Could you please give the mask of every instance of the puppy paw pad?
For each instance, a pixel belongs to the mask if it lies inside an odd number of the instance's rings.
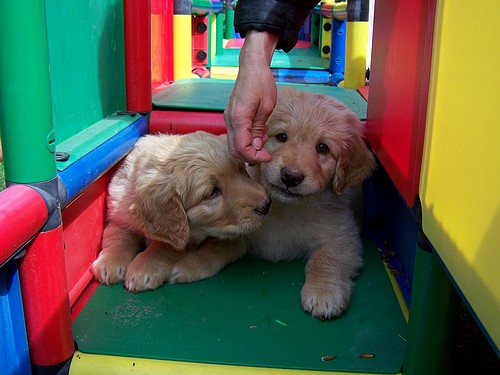
[[[342,314],[347,308],[350,299],[351,289],[350,287],[340,287],[339,285],[331,283],[306,283],[301,292],[302,305],[305,311],[312,315],[321,319],[322,320],[335,318]]]

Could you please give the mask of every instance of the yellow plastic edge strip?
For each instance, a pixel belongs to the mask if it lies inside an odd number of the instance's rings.
[[[322,371],[311,371],[254,367],[245,367],[226,365],[218,365],[159,360],[138,358],[122,357],[106,355],[87,354],[77,351],[73,357],[70,368],[70,375],[90,374],[97,375],[120,375],[124,374],[155,375],[175,375],[179,374],[202,375],[211,374],[232,375],[236,373],[240,375],[253,375],[255,374],[264,375],[287,374],[316,375],[326,372]],[[343,372],[331,372],[329,373],[341,375],[359,375],[359,373]],[[382,374],[371,374],[374,375],[384,375]]]

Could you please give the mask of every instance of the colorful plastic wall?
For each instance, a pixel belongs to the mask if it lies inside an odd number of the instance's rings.
[[[3,93],[1,118],[3,137],[15,140],[4,145],[8,181],[25,184],[55,182],[64,188],[59,207],[51,210],[62,215],[62,224],[36,235],[45,223],[48,209],[40,194],[27,185],[12,186],[0,195],[0,211],[5,221],[0,221],[1,261],[6,260],[36,234],[28,249],[29,255],[21,261],[21,276],[12,264],[0,271],[0,289],[8,294],[7,299],[0,299],[3,315],[0,326],[7,325],[23,312],[20,300],[19,279],[25,291],[28,337],[24,333],[24,321],[13,327],[8,338],[13,359],[1,368],[28,370],[30,360],[38,367],[57,365],[69,358],[73,350],[69,319],[69,305],[76,314],[84,301],[81,297],[93,278],[88,267],[99,250],[100,234],[104,221],[105,191],[112,167],[148,129],[148,118],[136,113],[116,113],[124,109],[150,112],[151,78],[145,80],[151,65],[148,41],[125,37],[122,1],[110,0],[96,2],[23,0],[19,2],[4,2],[0,8],[3,27],[18,31],[2,39],[0,78],[9,98]],[[493,22],[483,22],[491,13],[500,14],[496,0],[487,1],[478,17],[471,17],[467,10],[449,0],[438,1],[434,34],[434,1],[393,2],[377,0],[373,48],[370,102],[368,108],[368,139],[409,208],[414,208],[419,194],[422,202],[424,231],[459,290],[466,299],[498,351],[499,334],[497,321],[500,297],[497,287],[500,283],[497,271],[500,217],[498,188],[500,164],[495,142],[500,136],[495,121],[495,89],[500,81],[495,64],[500,58],[494,37],[497,33]],[[140,12],[127,13],[141,20],[127,22],[131,34],[153,25],[152,39],[170,36],[154,16],[150,20],[142,0],[125,0],[125,6],[137,6]],[[152,130],[185,129],[187,119],[194,114],[153,112],[151,119]],[[54,274],[54,267],[59,271],[48,299],[38,288],[29,289],[40,274]],[[153,54],[153,69],[160,65],[157,84],[168,84],[173,74],[172,63]],[[223,121],[219,113],[207,119],[215,132],[224,132]],[[54,151],[64,151],[70,155],[67,163],[55,163]],[[171,14],[162,7],[162,2],[153,0],[153,15]],[[125,49],[131,53],[136,69],[126,64]],[[130,94],[147,93],[129,101],[124,92]],[[62,318],[54,322],[47,317],[53,313]],[[31,359],[27,355],[26,341],[30,341]],[[173,42],[158,48],[168,52]],[[465,58],[471,64],[455,64]],[[34,159],[42,168],[31,166]],[[414,248],[402,250],[414,254]],[[474,28],[474,33],[463,32]]]
[[[2,327],[13,327],[5,337],[6,351],[2,350],[1,367],[11,373],[43,372],[55,373],[74,353],[70,305],[77,299],[91,279],[84,274],[98,249],[104,214],[104,199],[107,182],[91,184],[112,167],[148,129],[146,118],[131,112],[117,113],[125,109],[125,91],[123,6],[121,1],[105,1],[93,3],[26,0],[18,2],[1,2],[0,18],[4,26],[11,31],[2,39],[0,57],[0,120],[7,189],[0,194],[1,262],[9,261],[0,271],[2,294]],[[56,165],[56,150],[64,160]],[[150,56],[149,37],[146,56]],[[15,255],[20,255],[18,260],[8,260]],[[93,226],[95,230],[90,236],[88,232]],[[70,202],[66,211],[61,209]],[[101,229],[96,225],[101,220]],[[146,10],[148,23],[150,15]]]
[[[482,2],[472,18],[466,8],[454,1],[446,0],[438,2],[429,99],[429,107],[420,188],[423,216],[423,229],[461,292],[485,329],[498,353],[500,341],[499,313],[500,309],[500,274],[498,268],[500,264],[500,154],[497,147],[500,136],[500,124],[497,111],[498,99],[500,49],[496,40],[497,27],[491,16],[500,14],[500,2],[492,0]]]

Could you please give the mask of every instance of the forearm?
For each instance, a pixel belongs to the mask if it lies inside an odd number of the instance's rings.
[[[276,48],[279,39],[278,35],[263,31],[249,30],[247,33],[244,44],[241,50],[239,58],[239,66],[251,65],[265,61],[269,67],[273,54]]]

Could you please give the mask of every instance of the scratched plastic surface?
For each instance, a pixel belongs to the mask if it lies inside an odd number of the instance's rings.
[[[211,279],[184,285],[166,285],[154,291],[130,294],[120,284],[112,287],[100,286],[74,322],[74,334],[79,350],[87,353],[217,364],[310,370],[383,373],[395,373],[401,370],[405,345],[406,325],[376,248],[370,243],[365,243],[365,266],[356,281],[356,288],[349,308],[343,316],[333,321],[321,321],[306,314],[300,304],[300,293],[304,276],[304,262],[272,264],[254,258],[245,258],[230,266]]]

